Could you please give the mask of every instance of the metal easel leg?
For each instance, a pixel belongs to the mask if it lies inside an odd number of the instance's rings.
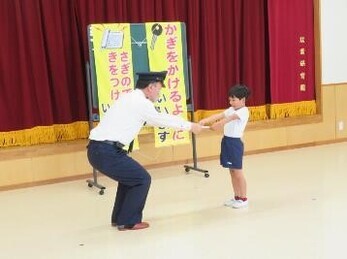
[[[187,172],[188,174],[190,170],[194,170],[203,173],[206,178],[208,178],[210,176],[208,172],[208,170],[198,168],[197,165],[197,160],[196,143],[196,138],[194,133],[192,133],[192,139],[193,157],[193,166],[185,165],[184,166],[186,174]],[[191,115],[192,121],[194,121],[194,117],[193,113],[194,113],[193,111]]]
[[[196,135],[192,134],[193,152],[193,166],[185,165],[184,166],[186,174],[187,172],[188,174],[190,170],[194,170],[203,173],[206,178],[208,178],[210,176],[208,172],[208,170],[198,168],[197,165],[196,149],[195,136]]]
[[[90,187],[90,188],[94,186],[100,189],[99,194],[102,195],[104,194],[104,190],[106,189],[105,187],[99,184],[98,185],[97,176],[97,170],[93,168],[93,180],[88,179],[86,182],[88,183],[88,187]]]

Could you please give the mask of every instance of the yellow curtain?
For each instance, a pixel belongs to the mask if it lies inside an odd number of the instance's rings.
[[[68,124],[58,124],[50,126],[40,126],[29,129],[22,130],[16,131],[4,132],[0,132],[0,148],[4,147],[23,146],[27,146],[39,144],[43,144],[60,142],[69,140],[84,139],[89,136],[89,126],[88,122],[81,121]]]
[[[292,117],[295,117],[308,115],[312,115],[316,114],[316,109],[317,109],[315,101],[304,101],[300,102],[289,103],[279,104],[273,104],[269,105],[269,110],[270,118],[273,119]]]

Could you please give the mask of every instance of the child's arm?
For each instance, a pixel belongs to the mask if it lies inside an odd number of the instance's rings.
[[[220,112],[222,113],[215,114],[209,117],[203,119],[199,121],[199,124],[204,125],[223,119],[225,117],[224,112]]]
[[[239,119],[239,116],[235,113],[227,117],[226,118],[223,113],[223,117],[225,117],[220,120],[212,124],[210,128],[213,130],[218,130],[222,129],[225,124],[233,120],[235,120]]]

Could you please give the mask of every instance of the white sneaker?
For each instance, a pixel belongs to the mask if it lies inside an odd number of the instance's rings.
[[[240,200],[235,200],[232,205],[232,208],[238,209],[240,208],[244,208],[248,207],[248,200],[244,201]]]
[[[235,202],[235,199],[230,199],[224,202],[224,206],[231,207],[232,207],[234,202]]]

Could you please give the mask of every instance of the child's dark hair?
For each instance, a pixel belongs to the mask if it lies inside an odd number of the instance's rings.
[[[235,97],[239,99],[245,98],[246,100],[249,97],[250,93],[250,91],[246,85],[240,84],[236,84],[229,89],[228,94],[229,97]]]

